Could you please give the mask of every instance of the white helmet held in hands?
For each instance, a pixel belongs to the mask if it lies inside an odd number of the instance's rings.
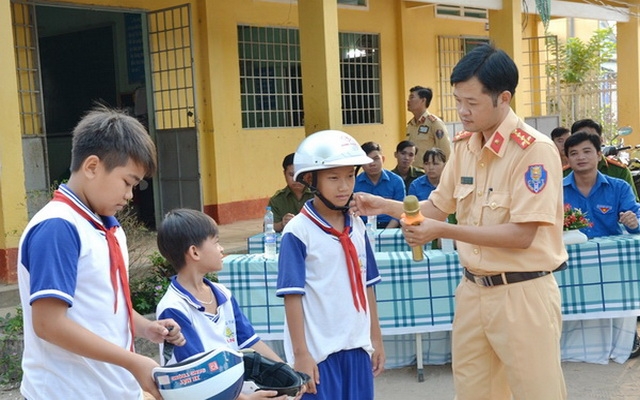
[[[225,347],[220,348],[191,357],[180,363],[154,368],[152,374],[160,393],[165,400],[180,400],[184,399],[195,400],[223,400],[236,399],[239,395],[242,388],[245,370],[242,353],[233,350]]]

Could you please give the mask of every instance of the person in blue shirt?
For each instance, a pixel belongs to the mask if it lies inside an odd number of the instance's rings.
[[[364,192],[374,194],[385,198],[403,201],[406,191],[404,183],[401,177],[388,170],[383,169],[383,165],[385,158],[382,153],[380,145],[370,141],[361,145],[362,150],[374,161],[362,166],[363,172],[356,177],[354,192]],[[385,214],[377,215],[377,229],[396,228],[400,227],[399,220]]]
[[[447,159],[445,154],[440,148],[433,148],[426,151],[423,156],[423,166],[425,173],[425,175],[419,177],[412,182],[407,193],[416,196],[420,201],[428,199],[431,192],[435,189],[438,184]]]
[[[579,229],[590,238],[623,234],[622,226],[630,233],[636,233],[640,232],[637,214],[640,207],[635,200],[635,196],[630,185],[624,180],[605,175],[598,171],[598,163],[602,157],[601,150],[601,139],[597,134],[584,131],[573,133],[565,142],[564,149],[572,172],[563,179],[564,203],[581,210],[592,223],[591,227]]]

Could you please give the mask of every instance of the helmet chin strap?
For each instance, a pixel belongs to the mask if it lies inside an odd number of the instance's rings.
[[[349,204],[353,197],[353,193],[350,197],[347,202],[344,206],[336,206],[322,195],[318,190],[316,186],[317,186],[317,174],[314,170],[312,173],[312,184],[308,184],[307,182],[302,179],[298,179],[297,181],[304,184],[310,191],[322,201],[325,206],[332,210],[336,211],[340,211],[344,213],[347,213],[349,209]]]
[[[318,191],[314,188],[310,188],[312,191],[324,204],[326,206],[331,210],[340,211],[344,213],[347,213],[349,209],[349,204],[353,197],[353,193],[350,197],[345,206],[336,206],[328,200]]]

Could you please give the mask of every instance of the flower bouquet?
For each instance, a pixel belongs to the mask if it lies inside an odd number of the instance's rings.
[[[569,204],[565,204],[564,209],[563,240],[565,245],[583,243],[587,241],[588,237],[578,229],[593,226],[593,223],[586,218],[586,213],[583,213],[581,209],[574,208]]]
[[[570,204],[564,204],[564,222],[563,229],[564,231],[575,230],[587,227],[592,227],[593,223],[589,221],[586,217],[586,213],[583,213],[581,209],[577,208],[573,208]]]

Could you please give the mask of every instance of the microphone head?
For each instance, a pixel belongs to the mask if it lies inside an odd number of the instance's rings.
[[[415,195],[407,195],[404,199],[403,204],[403,208],[406,215],[413,215],[417,214],[420,210],[420,207],[418,199]]]

